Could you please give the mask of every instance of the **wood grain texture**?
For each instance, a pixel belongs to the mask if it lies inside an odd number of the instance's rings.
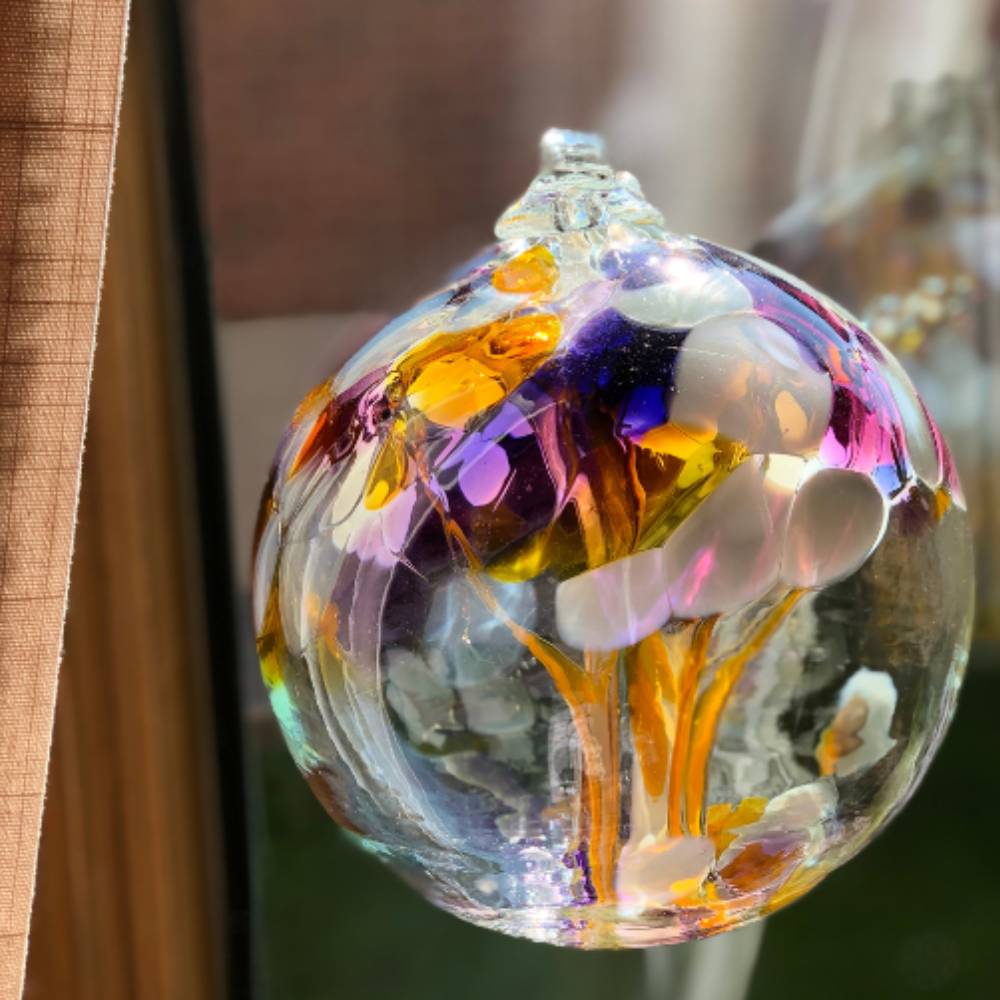
[[[222,871],[205,628],[205,598],[199,561],[191,447],[193,429],[187,421],[175,258],[166,193],[156,44],[149,3],[137,0],[134,9],[98,341],[50,782],[25,997],[47,1000],[205,1000],[223,995]]]
[[[3,0],[0,4],[0,999],[13,1000],[20,996],[57,677],[103,253],[128,4],[125,0]]]

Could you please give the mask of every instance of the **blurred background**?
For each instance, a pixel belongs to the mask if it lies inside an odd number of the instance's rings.
[[[795,906],[768,921],[750,984],[732,983],[732,998],[964,998],[992,995],[1000,969],[994,901],[1000,876],[980,850],[999,822],[994,708],[1000,697],[1000,6],[991,0],[168,0],[134,0],[78,540],[28,973],[27,997],[318,1000],[329,998],[672,997],[669,963],[655,955],[567,953],[478,931],[436,911],[342,838],[295,770],[268,706],[256,659],[247,595],[253,523],[273,450],[301,395],[333,372],[384,323],[490,241],[494,220],[535,175],[539,136],[550,125],[603,132],[616,166],[633,171],[672,228],[754,253],[804,277],[852,310],[901,357],[957,457],[977,537],[979,603],[973,663],[954,727],[914,803],[873,846]]]

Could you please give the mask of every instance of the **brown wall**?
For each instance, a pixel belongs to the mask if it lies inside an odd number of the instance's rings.
[[[396,308],[436,285],[445,271],[486,244],[496,215],[525,187],[536,170],[537,140],[546,126],[585,127],[592,122],[616,67],[616,0],[187,0],[200,116],[204,179],[218,309],[223,318]]]

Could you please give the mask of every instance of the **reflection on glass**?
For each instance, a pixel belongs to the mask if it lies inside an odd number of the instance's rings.
[[[995,389],[1000,371],[1000,249],[1000,169],[994,89],[987,79],[963,80],[949,76],[930,86],[896,84],[890,122],[864,138],[856,167],[836,182],[803,199],[779,217],[753,252],[804,278],[847,307],[899,358],[948,442],[959,469],[976,537],[979,602],[977,626],[982,635],[1000,634],[1000,497],[996,470],[1000,460],[1000,418]]]

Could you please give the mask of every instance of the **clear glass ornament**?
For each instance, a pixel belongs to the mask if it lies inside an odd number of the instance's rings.
[[[305,398],[285,436],[263,499],[255,557],[254,612],[264,679],[293,757],[332,816],[439,906],[480,925],[550,943],[590,948],[648,946],[706,937],[765,915],[799,897],[860,849],[912,793],[951,717],[966,660],[972,590],[969,530],[961,490],[947,449],[899,364],[836,305],[790,276],[738,252],[666,232],[632,176],[610,170],[597,137],[552,130],[543,139],[543,172],[496,226],[500,243],[457,281],[390,324],[335,377]]]

